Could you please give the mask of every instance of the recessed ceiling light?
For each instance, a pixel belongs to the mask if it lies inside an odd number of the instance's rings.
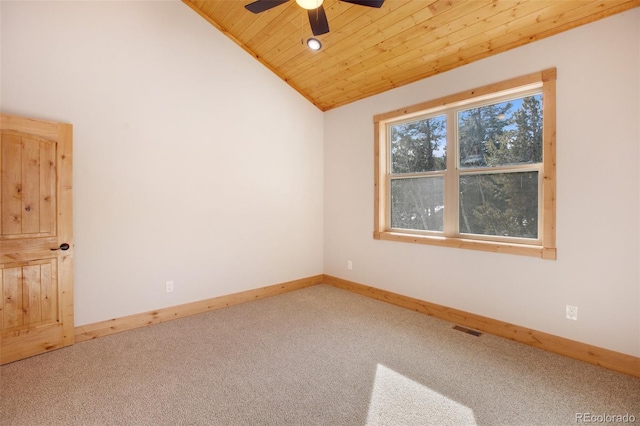
[[[310,49],[316,51],[320,50],[322,48],[322,44],[321,43],[318,39],[314,38],[310,38],[307,40],[307,44]]]

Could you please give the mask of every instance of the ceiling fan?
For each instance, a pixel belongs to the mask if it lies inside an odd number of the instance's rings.
[[[329,32],[329,26],[326,14],[322,4],[324,0],[295,0],[299,6],[307,10],[311,28],[314,36],[324,34]],[[289,1],[290,0],[257,0],[249,4],[245,5],[246,9],[255,14],[257,14],[276,7]],[[380,8],[385,0],[340,0],[344,2],[369,7]]]

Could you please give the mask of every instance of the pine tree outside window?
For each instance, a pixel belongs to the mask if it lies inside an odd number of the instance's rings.
[[[376,138],[374,238],[535,256],[555,260],[555,69],[551,69],[380,115],[374,117]]]

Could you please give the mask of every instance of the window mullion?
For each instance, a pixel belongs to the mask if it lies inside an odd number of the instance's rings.
[[[444,232],[445,236],[450,237],[457,235],[458,231],[458,216],[459,212],[458,203],[458,169],[456,160],[458,156],[457,137],[457,125],[455,117],[455,111],[449,110],[446,115],[447,117],[447,153],[445,177],[445,195],[444,202],[445,206],[444,225]]]

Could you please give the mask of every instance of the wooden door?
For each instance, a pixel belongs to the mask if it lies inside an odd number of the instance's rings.
[[[0,303],[0,365],[72,344],[74,340],[72,259],[73,255],[72,220],[72,125],[42,121],[5,115],[0,115]]]

